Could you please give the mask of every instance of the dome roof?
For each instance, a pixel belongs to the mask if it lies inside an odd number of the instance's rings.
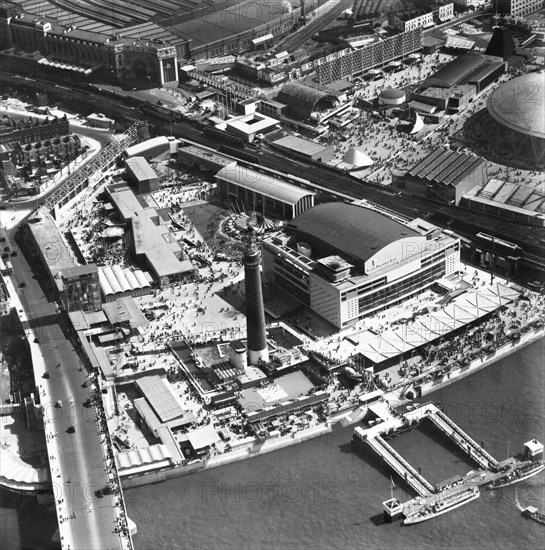
[[[313,87],[298,81],[289,81],[281,89],[276,99],[281,103],[286,104],[296,114],[302,117],[309,117],[311,113],[315,110],[318,103],[323,103],[327,105],[332,106],[338,99],[333,93]]]
[[[515,131],[539,138],[545,138],[545,71],[537,73],[530,73],[504,83],[495,90],[488,99],[487,107],[491,116],[502,125]]]
[[[420,236],[417,232],[381,213],[367,208],[351,204],[341,203],[326,203],[314,207],[293,219],[287,227],[295,232],[298,240],[303,240],[311,245],[312,249],[327,255],[335,252],[345,254],[359,262],[365,262],[386,246],[396,241],[404,238]]]
[[[381,92],[380,93],[380,97],[384,99],[393,100],[404,99],[405,97],[405,92],[402,90],[391,88],[386,88]]]

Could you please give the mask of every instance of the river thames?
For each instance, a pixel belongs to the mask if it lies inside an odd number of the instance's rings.
[[[353,426],[310,441],[245,461],[157,484],[125,491],[128,513],[138,526],[138,534],[134,539],[136,550],[161,549],[344,549],[503,548],[541,548],[543,527],[523,517],[515,506],[515,486],[492,492],[483,488],[479,499],[440,517],[414,526],[382,523],[381,502],[390,496],[390,475],[373,459],[360,457],[352,452],[350,444]],[[443,404],[444,411],[494,456],[500,459],[520,450],[524,442],[532,438],[545,441],[544,389],[544,341],[540,341],[489,367],[425,398]],[[425,427],[390,440],[391,445],[433,483],[458,474],[464,474],[476,467],[454,448]],[[545,473],[517,485],[520,503],[545,508]],[[402,500],[412,497],[394,477],[394,494]]]
[[[542,548],[543,526],[521,516],[515,505],[515,485],[491,493],[483,488],[479,499],[433,520],[409,527],[382,523],[381,502],[390,496],[390,475],[375,459],[362,458],[351,451],[352,426],[310,441],[258,457],[188,476],[125,491],[128,513],[138,526],[138,533],[134,538],[136,550],[205,549],[210,550],[319,549],[497,549]],[[523,443],[532,438],[545,442],[545,378],[544,363],[545,339],[425,398],[443,404],[444,411],[494,456],[500,459],[520,450]],[[23,548],[45,548],[57,527],[53,505],[38,505],[31,499],[0,493],[0,524],[3,550]],[[391,445],[432,483],[466,472],[476,467],[448,443],[429,430],[420,428],[389,441]],[[545,473],[518,484],[518,496],[522,505],[534,505],[545,511]],[[412,495],[394,476],[394,494],[400,499],[409,499]]]

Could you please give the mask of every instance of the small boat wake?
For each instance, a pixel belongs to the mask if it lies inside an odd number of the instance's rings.
[[[524,510],[519,501],[518,494],[518,487],[515,487],[515,503],[520,512],[523,512]]]

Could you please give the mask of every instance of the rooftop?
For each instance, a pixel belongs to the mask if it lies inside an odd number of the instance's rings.
[[[183,416],[185,412],[178,403],[162,378],[157,375],[150,375],[136,380],[136,384],[159,418],[162,423],[165,423]]]
[[[515,131],[538,138],[545,138],[545,72],[529,73],[504,83],[494,90],[487,101],[487,108],[491,116],[501,124]]]
[[[482,55],[474,53],[469,53],[457,57],[437,70],[433,75],[424,82],[425,87],[434,86],[446,88],[456,85],[469,76],[486,63],[487,59]]]
[[[296,136],[290,135],[274,141],[272,145],[283,147],[294,151],[308,155],[313,155],[326,149],[326,147],[318,143],[302,138]]]
[[[183,252],[179,245],[175,239],[170,240],[170,232],[166,226],[156,225],[149,215],[156,216],[156,211],[152,209],[137,211],[132,218],[132,226],[134,238],[134,245],[136,255],[144,254],[159,278],[166,277],[190,271],[194,271],[193,265],[189,260],[179,259],[184,257]]]
[[[132,297],[124,297],[112,302],[103,303],[102,307],[109,322],[113,325],[125,322],[129,322],[132,326],[139,327],[143,327],[148,325],[149,321],[142,312]]]
[[[80,276],[99,272],[97,267],[95,263],[91,264],[62,269],[62,274],[63,278],[79,277]]]
[[[238,185],[284,203],[294,205],[300,200],[305,197],[314,195],[314,193],[297,187],[286,182],[271,175],[259,172],[234,164],[225,167],[216,174],[216,178]]]
[[[386,246],[400,239],[419,236],[419,233],[379,212],[356,205],[335,202],[322,204],[308,210],[291,221],[288,227],[304,240],[311,237],[323,242],[341,252],[365,262]]]
[[[106,190],[110,197],[114,205],[120,213],[123,220],[130,220],[136,212],[143,210],[144,208],[131,188],[121,183],[120,185],[106,186]]]
[[[228,120],[226,124],[227,128],[232,128],[237,130],[246,134],[251,134],[263,131],[279,124],[279,121],[275,119],[259,113],[254,113],[230,120]]]
[[[134,156],[126,159],[126,166],[139,181],[158,178],[153,169],[145,158],[141,156]]]
[[[254,29],[264,24],[270,23],[276,19],[289,14],[287,5],[277,0],[260,0],[258,4],[253,0],[246,0],[235,6],[208,15],[204,17],[166,27],[169,31],[186,40],[190,41],[193,49]],[[294,8],[300,5],[300,0],[285,0]]]
[[[410,176],[449,185],[456,186],[470,174],[487,162],[481,157],[472,154],[453,151],[440,147],[416,164],[409,172]]]
[[[71,268],[78,267],[72,256],[51,215],[42,211],[39,214],[40,220],[27,225],[33,235],[50,270],[53,277],[57,275],[59,271]]]
[[[158,136],[145,141],[134,145],[125,149],[124,153],[126,157],[141,156],[148,152],[157,148],[164,148],[164,152],[169,151],[170,143],[169,139],[165,136]]]

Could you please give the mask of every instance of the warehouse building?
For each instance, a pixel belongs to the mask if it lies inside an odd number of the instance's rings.
[[[253,0],[245,0],[236,5],[206,16],[177,24],[166,26],[167,30],[185,41],[185,51],[178,51],[178,56],[195,61],[236,54],[242,51],[249,51],[263,48],[282,36],[289,33],[298,21],[301,14],[301,0],[261,0],[257,3]],[[312,10],[317,4],[317,0],[305,0],[306,11]]]
[[[447,88],[433,86],[413,96],[415,101],[428,105],[433,105],[437,107],[437,110],[448,112],[459,112],[467,108],[467,107],[474,97],[476,93],[476,88],[468,84],[466,85],[458,85]]]
[[[295,186],[285,181],[267,173],[259,172],[233,164],[219,170],[215,177],[218,185],[218,191],[221,199],[227,203],[233,203],[241,206],[243,210],[249,210],[284,219],[290,219],[304,212],[313,206],[315,193]]]
[[[290,222],[283,232],[265,238],[263,242],[263,264],[264,280],[280,287],[339,329],[345,328],[370,315],[404,301],[428,288],[437,280],[456,271],[459,267],[459,240],[443,233],[432,225],[418,219],[408,224],[403,224],[380,212],[357,204],[327,203],[312,208]]]
[[[334,158],[334,145],[325,146],[315,142],[295,136],[291,135],[272,142],[271,147],[295,157],[301,158],[307,161],[313,161],[328,162]]]
[[[461,205],[473,211],[482,213],[491,214],[501,219],[530,226],[545,227],[545,194],[537,189],[525,185],[495,179],[491,179],[484,186],[477,186],[465,194],[462,199]]]
[[[119,29],[87,19],[82,26],[70,20],[60,23],[58,7],[47,15],[43,13],[48,7],[46,2],[28,3],[27,13],[27,3],[3,1],[0,5],[0,48],[6,50],[11,49],[31,53],[33,62],[53,70],[71,71],[86,76],[97,73],[119,81],[141,79],[151,86],[158,86],[178,80],[177,63],[177,47],[186,42],[155,23]],[[31,58],[25,57],[26,63]]]
[[[474,53],[466,53],[456,58],[436,71],[434,74],[424,81],[424,88],[436,87],[441,88],[451,88],[460,84],[474,84],[479,87],[479,91],[483,89],[495,80],[505,72],[505,63],[499,62],[497,57]]]
[[[475,186],[480,185],[487,181],[487,163],[483,158],[473,154],[456,152],[440,147],[419,162],[404,175],[396,178],[395,185],[400,189],[412,194],[431,196],[458,205],[463,195]]]

